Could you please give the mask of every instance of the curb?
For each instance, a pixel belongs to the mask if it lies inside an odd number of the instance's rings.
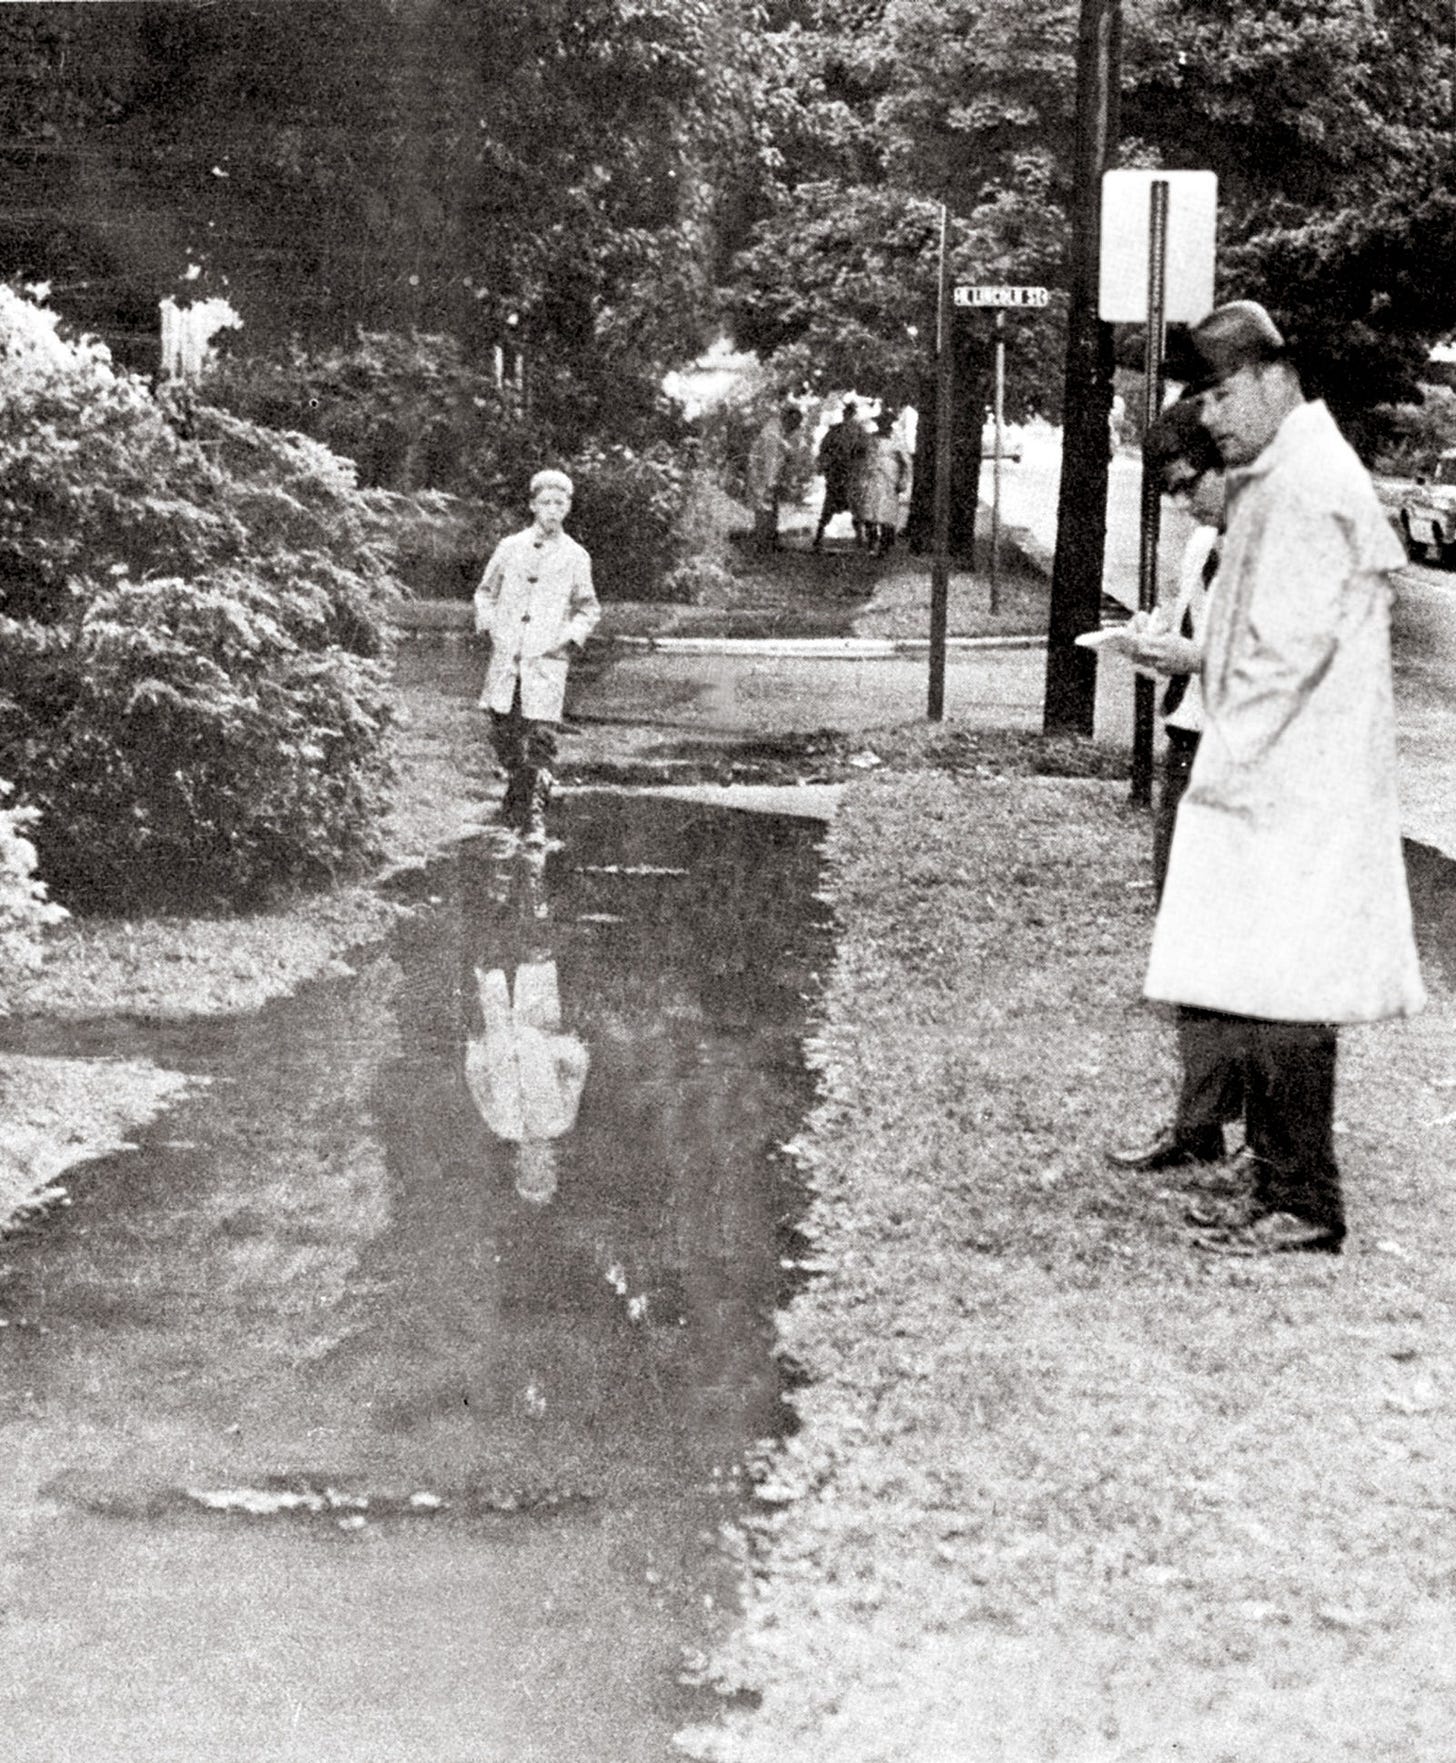
[[[762,656],[813,659],[883,659],[905,654],[926,654],[930,646],[928,638],[781,638],[652,637],[620,635],[607,639],[612,645],[648,652],[733,656]],[[1019,635],[947,638],[947,651],[1043,649],[1048,641],[1046,635]]]
[[[661,636],[618,634],[592,639],[592,646],[669,654],[772,657],[802,659],[873,660],[928,653],[929,638],[784,637],[780,638]],[[411,602],[394,608],[390,618],[398,638],[464,642],[473,636],[470,608],[449,602]],[[947,652],[996,650],[1045,649],[1048,640],[1044,632],[973,637],[951,637],[946,640]]]

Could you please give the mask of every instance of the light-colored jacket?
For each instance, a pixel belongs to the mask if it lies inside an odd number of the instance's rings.
[[[1209,591],[1204,572],[1221,535],[1215,527],[1198,524],[1190,535],[1180,562],[1178,590],[1167,616],[1166,629],[1180,635],[1186,618],[1192,629],[1192,639],[1202,648],[1206,629]],[[1202,689],[1199,674],[1189,675],[1178,706],[1165,718],[1166,726],[1190,733],[1200,732],[1203,726]]]
[[[474,597],[476,631],[490,634],[493,646],[479,706],[503,713],[510,712],[519,678],[522,716],[530,720],[555,721],[561,718],[569,661],[568,645],[582,645],[600,618],[600,606],[593,587],[590,558],[584,547],[564,532],[548,540],[533,526],[502,541],[493,553]]]
[[[899,527],[904,512],[901,498],[908,494],[911,478],[912,462],[902,443],[892,436],[877,436],[871,442],[856,490],[856,512],[861,520],[879,525]]]
[[[750,507],[756,510],[772,500],[777,492],[793,450],[792,444],[784,432],[781,417],[775,414],[765,420],[755,435],[749,450],[746,474],[746,485]]]
[[[1145,987],[1149,998],[1272,1020],[1351,1023],[1409,1014],[1423,1004],[1400,839],[1389,627],[1390,575],[1404,559],[1366,473],[1321,402],[1296,407],[1258,460],[1229,476],[1229,514],[1220,570],[1210,599],[1203,674],[1204,729],[1188,788],[1179,809]]]
[[[520,965],[509,982],[504,969],[475,970],[484,1031],[466,1042],[465,1081],[480,1113],[493,1135],[511,1142],[544,1141],[562,1137],[573,1129],[590,1064],[589,1050],[576,1036],[561,1032],[561,1011],[556,964],[551,961]]]

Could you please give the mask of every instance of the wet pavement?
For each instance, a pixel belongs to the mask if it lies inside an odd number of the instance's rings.
[[[553,811],[564,846],[536,864],[483,838],[404,884],[415,910],[391,945],[358,955],[355,968],[243,1021],[158,1029],[81,1024],[41,1051],[146,1055],[211,1081],[128,1152],[81,1172],[71,1204],[0,1247],[0,1725],[13,1763],[114,1763],[132,1757],[193,1762],[647,1763],[672,1756],[670,1733],[704,1708],[683,1669],[730,1615],[736,1575],[719,1530],[746,1509],[745,1463],[785,1421],[771,1331],[801,1196],[777,1145],[792,1135],[812,1095],[800,1045],[829,934],[816,915],[819,828],[801,821],[588,792]]]

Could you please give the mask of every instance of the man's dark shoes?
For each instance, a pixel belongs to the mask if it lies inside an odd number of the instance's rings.
[[[1185,1220],[1202,1229],[1225,1230],[1245,1227],[1269,1209],[1266,1166],[1246,1144],[1226,1162],[1218,1165],[1203,1165],[1190,1183],[1190,1197],[1184,1209]]]
[[[1262,1211],[1246,1223],[1207,1234],[1194,1240],[1198,1248],[1207,1253],[1232,1257],[1252,1257],[1298,1252],[1340,1253],[1345,1233],[1343,1226],[1314,1220],[1284,1211]]]
[[[1182,1134],[1167,1129],[1149,1143],[1137,1147],[1109,1149],[1106,1154],[1107,1160],[1115,1167],[1131,1172],[1156,1172],[1198,1163],[1210,1163],[1220,1161],[1225,1153],[1222,1128],[1213,1127]]]
[[[1184,1219],[1199,1229],[1226,1233],[1233,1230],[1244,1230],[1255,1222],[1268,1210],[1250,1192],[1238,1193],[1206,1193],[1195,1195],[1184,1208]]]

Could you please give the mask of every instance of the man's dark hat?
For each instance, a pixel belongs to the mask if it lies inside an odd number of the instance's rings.
[[[1189,392],[1201,392],[1221,383],[1246,366],[1279,360],[1287,354],[1286,340],[1266,309],[1254,300],[1238,300],[1217,307],[1188,333],[1185,371]]]

